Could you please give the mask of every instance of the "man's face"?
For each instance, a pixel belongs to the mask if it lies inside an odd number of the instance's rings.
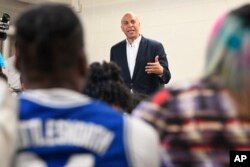
[[[121,28],[124,33],[126,36],[128,40],[132,40],[132,41],[136,39],[139,35],[140,27],[140,23],[137,17],[134,15],[130,13],[128,13],[124,15],[121,21]]]

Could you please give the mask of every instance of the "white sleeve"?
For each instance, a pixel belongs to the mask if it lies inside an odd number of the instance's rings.
[[[17,103],[15,98],[11,95],[9,90],[6,84],[0,79],[0,151],[0,166],[3,167],[8,167],[12,165],[10,165],[16,149],[17,125]]]
[[[157,132],[149,125],[145,122],[139,119],[131,117],[127,116],[129,117],[125,117],[125,128],[124,132],[126,149],[127,153],[127,157],[131,166],[134,167],[159,167],[160,165],[160,155],[159,142],[159,138]]]

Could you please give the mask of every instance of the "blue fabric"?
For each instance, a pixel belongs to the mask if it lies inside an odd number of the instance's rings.
[[[0,51],[0,68],[5,68],[5,64],[4,59]]]
[[[66,107],[60,107],[46,106],[35,102],[30,99],[26,99],[21,96],[20,101],[20,112],[19,119],[20,117],[21,148],[19,154],[23,153],[30,154],[38,158],[37,162],[41,162],[45,163],[47,167],[62,167],[71,164],[72,166],[72,161],[68,160],[76,156],[89,156],[94,160],[94,164],[90,166],[101,167],[128,167],[128,161],[126,157],[126,151],[124,143],[124,117],[120,113],[113,111],[113,109],[100,102],[93,102],[76,106]],[[100,142],[107,141],[107,133],[112,134],[113,138],[110,140],[110,144],[98,145],[98,139],[101,139]],[[96,151],[95,148],[106,148],[105,151],[101,152]],[[96,130],[99,131],[107,130],[108,132],[96,134]],[[77,164],[80,166],[84,166],[84,164]],[[86,140],[89,138],[94,140]]]

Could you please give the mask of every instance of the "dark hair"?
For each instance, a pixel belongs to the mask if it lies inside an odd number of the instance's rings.
[[[8,80],[8,79],[7,75],[3,73],[1,67],[0,70],[0,78],[1,78],[7,82]]]
[[[16,26],[16,45],[19,55],[20,59],[20,63],[21,69],[28,72],[32,70],[38,71],[41,74],[47,74],[64,70],[71,67],[75,65],[78,59],[78,56],[82,56],[83,52],[83,32],[81,24],[79,20],[73,11],[69,7],[59,4],[55,4],[44,4],[33,7],[26,11],[17,19]]]
[[[122,109],[127,112],[131,112],[133,105],[132,96],[127,88],[124,83],[120,73],[120,69],[115,63],[111,62],[110,63],[104,62],[102,64],[98,62],[94,62],[89,66],[87,83],[83,92],[85,94],[86,94],[91,97],[94,98],[104,101],[111,105],[119,106]]]
[[[121,71],[118,65],[113,62],[110,62],[108,63],[104,61],[102,64],[98,62],[93,62],[89,67],[89,74],[88,76],[90,81],[93,82],[107,81],[110,80],[117,82],[123,83],[123,80],[120,73],[121,73]]]
[[[250,26],[250,14],[249,10],[250,8],[250,4],[245,4],[247,5],[244,5],[231,11],[229,14],[229,15],[233,15],[240,18],[243,22],[243,25],[246,26]]]

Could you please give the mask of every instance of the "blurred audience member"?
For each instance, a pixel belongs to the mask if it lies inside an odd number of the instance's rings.
[[[9,89],[6,83],[0,78],[0,151],[0,166],[3,167],[10,167],[13,160],[14,152],[15,154],[17,131],[17,107],[16,102],[13,96],[10,95]]]
[[[20,139],[20,146],[17,157],[16,166],[51,166],[55,167],[70,166],[83,166],[124,167],[130,166],[139,167],[155,167],[159,166],[158,142],[157,135],[154,129],[142,121],[131,117],[122,115],[107,105],[93,100],[81,94],[86,77],[86,59],[84,49],[84,36],[81,24],[75,13],[68,7],[58,4],[41,4],[26,10],[17,20],[16,27],[16,66],[18,70],[22,72],[22,80],[25,86],[25,90],[20,96],[20,123],[19,127]],[[151,150],[146,153],[145,150]]]
[[[140,93],[136,92],[138,93],[133,93],[133,106],[132,104],[133,108],[133,109],[141,102],[144,100],[146,100],[150,98],[150,96]]]
[[[20,74],[16,69],[14,64],[15,60],[15,55],[10,57],[5,60],[6,64],[6,74],[8,78],[8,83],[11,89],[13,89],[13,91],[21,91]]]
[[[115,108],[121,111],[126,111],[124,112],[130,113],[132,110],[134,106],[133,105],[133,99],[132,95],[129,90],[124,83],[122,78],[121,76],[120,69],[115,63],[111,62],[110,63],[104,62],[102,64],[98,62],[95,62],[90,65],[88,72],[88,76],[87,83],[84,90],[84,94],[85,94],[93,98],[95,98],[103,101],[109,104]]]
[[[161,136],[164,161],[164,166],[181,167],[191,166],[194,167],[225,167],[229,166],[229,150],[250,150],[250,105],[249,101],[250,97],[250,11],[250,5],[246,5],[232,11],[219,20],[214,28],[209,42],[204,77],[201,79],[190,83],[186,82],[167,89],[166,88],[160,91],[153,96],[150,101],[144,101],[133,111],[133,115],[143,118],[157,128]]]

